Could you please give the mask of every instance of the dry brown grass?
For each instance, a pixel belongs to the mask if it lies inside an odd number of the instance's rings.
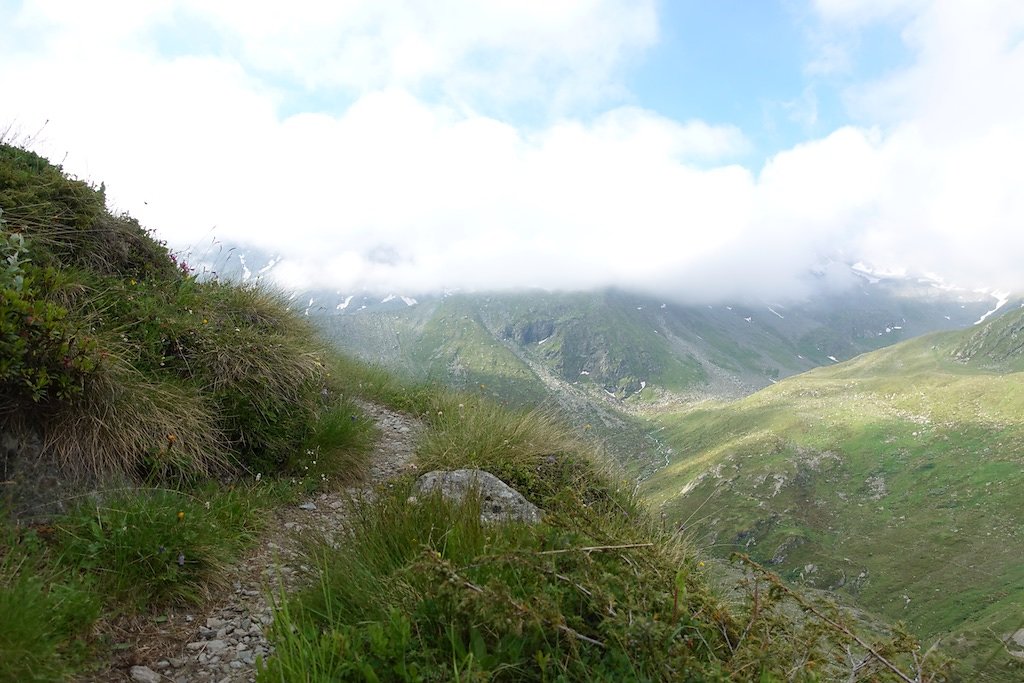
[[[144,471],[160,471],[167,474],[202,475],[222,470],[228,465],[228,445],[214,412],[197,389],[165,382],[155,383],[147,379],[129,364],[115,359],[105,364],[96,374],[79,400],[63,405],[41,425],[44,447],[63,471],[82,474],[133,474]]]

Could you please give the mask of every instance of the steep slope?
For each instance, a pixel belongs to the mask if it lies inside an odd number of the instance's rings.
[[[944,637],[943,646],[962,656],[977,680],[1021,680],[1024,663],[1012,658],[997,640],[1024,626],[1024,563],[1020,563],[1024,521],[1024,389],[1022,381],[1024,310],[1019,309],[977,327],[958,332],[933,334],[792,378],[742,400],[663,417],[661,437],[676,449],[674,461],[643,485],[646,497],[713,552],[725,555],[738,549],[773,565],[789,579],[848,593],[864,606],[905,622],[926,638]]]
[[[544,386],[531,369],[491,335],[481,320],[478,311],[462,299],[454,298],[440,302],[431,318],[423,324],[418,337],[413,340],[407,351],[410,364],[428,377],[462,389],[472,388],[499,399],[512,400],[517,403],[537,403],[545,398]]]
[[[586,293],[527,292],[508,294],[464,294],[413,299],[389,296],[383,299],[318,292],[296,298],[317,318],[322,328],[343,348],[390,367],[458,380],[465,366],[491,373],[508,371],[521,380],[526,378],[518,364],[494,361],[479,369],[477,356],[491,354],[496,340],[520,358],[543,366],[558,381],[584,389],[596,397],[642,404],[654,401],[741,397],[785,377],[935,330],[964,328],[994,308],[993,295],[942,288],[935,283],[898,279],[855,279],[855,285],[836,293],[825,289],[805,302],[687,306],[614,290]],[[467,337],[466,320],[477,330]]]

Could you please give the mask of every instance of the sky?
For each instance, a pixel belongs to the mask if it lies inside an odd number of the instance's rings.
[[[113,210],[129,212],[190,258],[215,262],[229,243],[284,257],[272,272],[281,285],[415,294],[446,289],[624,287],[691,301],[803,296],[821,272],[843,273],[845,263],[939,277],[962,286],[1024,292],[1024,2],[1012,0],[356,0],[267,2],[260,0],[0,0],[0,131],[95,184],[104,183]]]

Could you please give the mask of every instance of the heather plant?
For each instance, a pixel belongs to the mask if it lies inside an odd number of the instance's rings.
[[[66,309],[40,296],[53,276],[52,272],[34,267],[29,256],[28,246],[23,234],[7,231],[0,212],[0,256],[3,260],[0,272],[0,383],[5,398],[0,401],[0,413],[22,408],[25,402],[38,403],[48,398],[64,400],[81,393],[86,376],[97,368],[96,342],[78,330],[68,319]]]

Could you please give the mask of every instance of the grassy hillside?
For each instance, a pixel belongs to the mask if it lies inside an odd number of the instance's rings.
[[[975,680],[1019,680],[1024,664],[1008,656],[998,639],[1024,625],[1024,563],[1019,562],[1024,520],[1024,388],[1021,378],[1024,311],[1019,310],[967,331],[930,335],[789,379],[738,402],[701,408],[662,418],[663,438],[676,448],[677,458],[645,484],[644,495],[715,554],[741,550],[774,566],[791,580],[849,593],[862,605],[903,621],[926,639],[942,638],[946,647],[966,657],[965,671],[991,660]]]
[[[929,655],[918,673],[912,660],[916,644],[901,633],[867,626],[847,611],[788,591],[771,574],[745,563],[725,573],[719,565],[704,561],[683,538],[654,521],[634,495],[548,412],[508,410],[486,399],[400,382],[382,371],[351,364],[338,372],[350,382],[348,390],[420,416],[428,428],[417,452],[418,470],[479,467],[499,476],[544,510],[543,522],[533,527],[520,524],[490,525],[480,522],[478,499],[457,506],[437,498],[418,500],[409,496],[414,475],[396,480],[375,500],[356,506],[353,539],[341,545],[313,544],[308,549],[309,565],[317,567],[318,579],[305,593],[282,597],[273,630],[278,650],[259,680],[653,680],[845,680],[852,665],[864,658],[863,673],[872,680],[907,680],[875,656],[928,680],[940,680],[941,656]],[[729,600],[710,587],[721,582],[732,586],[737,577],[743,582]],[[807,608],[811,618],[795,616]]]
[[[197,279],[191,269],[129,216],[109,214],[102,190],[63,174],[60,168],[23,149],[0,144],[0,450],[0,680],[55,681],[90,668],[118,646],[125,633],[111,626],[123,615],[201,601],[222,581],[221,569],[256,539],[268,509],[318,484],[325,470],[338,480],[353,476],[361,467],[372,430],[338,394],[336,380],[326,370],[324,348],[309,325],[270,290]],[[304,468],[312,458],[321,464],[312,475]]]
[[[541,525],[482,525],[478,500],[455,506],[437,499],[410,501],[410,477],[392,482],[355,510],[353,538],[339,547],[313,545],[309,556],[321,579],[305,593],[281,597],[272,632],[278,651],[260,670],[262,680],[310,681],[359,680],[811,680],[842,675],[859,661],[875,680],[907,680],[897,669],[916,670],[917,644],[899,631],[863,630],[844,612],[790,593],[770,574],[747,562],[739,599],[725,600],[711,590],[713,569],[678,535],[654,522],[624,484],[548,413],[511,411],[488,399],[398,382],[387,374],[327,353],[302,317],[266,289],[201,279],[129,217],[109,214],[102,193],[25,150],[0,145],[0,286],[0,431],[3,437],[4,499],[0,551],[0,681],[61,681],[118,668],[117,653],[131,652],[138,625],[167,622],[167,611],[184,603],[199,613],[224,582],[224,569],[256,542],[274,507],[325,486],[340,486],[363,466],[373,430],[344,396],[361,395],[419,415],[428,428],[418,450],[419,468],[485,467],[546,510]],[[461,324],[454,347],[465,341],[476,349],[456,356],[473,381],[492,371],[530,381],[517,356],[493,344],[481,353],[483,321],[452,307],[444,334]],[[810,607],[815,618],[793,618],[784,602]],[[455,356],[432,353],[422,361],[450,364]],[[930,656],[923,670],[931,672],[940,660]]]

